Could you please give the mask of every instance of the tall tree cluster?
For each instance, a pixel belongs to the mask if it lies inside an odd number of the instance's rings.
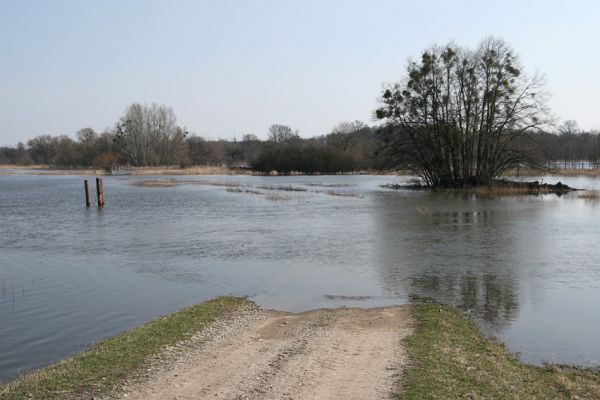
[[[116,125],[114,141],[118,151],[128,159],[133,166],[158,165],[168,165],[175,164],[183,158],[186,150],[185,138],[187,134],[185,130],[177,125],[175,113],[171,107],[156,104],[148,105],[142,105],[134,102],[127,110],[125,114]]]
[[[406,79],[385,89],[381,99],[382,106],[376,110],[376,117],[386,122],[388,151],[395,153],[397,162],[412,169],[429,185],[435,187],[459,187],[488,184],[507,169],[525,164],[537,164],[536,153],[531,133],[545,126],[550,122],[542,80],[539,76],[526,77],[514,52],[503,40],[487,38],[474,51],[451,43],[443,47],[435,46],[423,52],[420,61],[410,61],[407,68]]]

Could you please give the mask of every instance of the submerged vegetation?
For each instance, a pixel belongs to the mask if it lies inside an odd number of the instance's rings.
[[[232,297],[221,297],[179,311],[98,343],[89,350],[45,368],[23,376],[10,383],[0,386],[0,400],[89,398],[108,393],[123,384],[125,380],[133,378],[151,358],[159,355],[165,348],[186,340],[199,333],[210,324],[246,304],[246,300]]]
[[[600,370],[580,369],[554,365],[543,368],[525,364],[509,353],[501,344],[487,340],[480,333],[475,323],[449,306],[433,304],[413,305],[413,314],[417,324],[415,333],[404,341],[410,360],[410,365],[400,379],[401,390],[394,398],[401,399],[578,399],[600,399]]]

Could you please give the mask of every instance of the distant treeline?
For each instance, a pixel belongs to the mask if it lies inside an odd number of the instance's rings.
[[[377,131],[361,122],[343,122],[334,127],[331,132],[325,135],[308,139],[300,138],[299,133],[288,126],[276,124],[269,128],[267,140],[259,140],[255,134],[245,134],[238,140],[206,140],[189,132],[176,124],[175,114],[170,107],[154,104],[150,105],[132,104],[111,130],[99,133],[90,128],[84,128],[76,132],[76,139],[63,135],[41,135],[12,147],[0,147],[0,164],[41,164],[59,168],[75,168],[86,167],[101,168],[109,171],[118,165],[141,166],[176,165],[183,167],[198,165],[250,168],[264,172],[276,171],[284,173],[295,171],[309,173],[325,172],[332,173],[379,168],[377,153]]]
[[[41,135],[12,147],[0,147],[0,164],[13,164],[20,165],[41,164],[59,168],[73,168],[88,167],[104,169],[110,171],[118,165],[141,166],[176,165],[183,167],[195,165],[222,166],[248,168],[262,172],[277,171],[281,173],[299,172],[308,173],[331,173],[411,167],[390,156],[387,146],[391,132],[356,121],[339,123],[329,133],[308,139],[300,138],[299,133],[285,125],[272,125],[269,129],[267,140],[260,140],[253,134],[245,134],[238,140],[206,140],[177,125],[174,111],[168,106],[132,104],[111,130],[99,133],[90,128],[84,128],[76,132],[76,139],[63,135]],[[539,149],[540,159],[546,162],[556,162],[567,167],[578,167],[580,161],[586,161],[588,167],[600,167],[600,138],[597,132],[581,132],[573,121],[568,121],[555,133],[537,133],[533,139]]]
[[[600,132],[587,132],[579,129],[575,121],[565,121],[559,128],[557,133],[550,133],[544,132],[536,134],[536,142],[540,147],[540,151],[545,161],[564,168],[581,168],[582,162],[587,163],[587,168],[600,168]]]

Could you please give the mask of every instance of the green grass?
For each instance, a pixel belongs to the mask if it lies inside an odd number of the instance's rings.
[[[555,366],[542,368],[522,363],[499,343],[485,339],[474,322],[467,318],[451,307],[434,304],[412,305],[416,323],[415,332],[404,342],[411,361],[400,381],[401,391],[396,395],[396,399],[600,399],[600,370],[580,369]]]
[[[148,323],[96,344],[89,350],[45,368],[23,376],[10,383],[0,386],[0,400],[45,399],[72,399],[89,398],[112,391],[140,370],[151,358],[159,355],[168,347],[190,338],[202,330],[217,319],[226,315],[246,303],[245,299],[230,297],[221,297],[182,310]]]

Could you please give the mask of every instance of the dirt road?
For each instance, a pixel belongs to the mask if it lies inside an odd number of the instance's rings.
[[[201,336],[194,339],[186,351],[150,370],[147,382],[131,386],[121,398],[126,399],[348,399],[388,399],[406,360],[401,340],[410,333],[411,323],[408,307],[388,307],[367,310],[346,308],[318,310],[300,314],[286,313],[249,308],[230,319],[219,322]]]

